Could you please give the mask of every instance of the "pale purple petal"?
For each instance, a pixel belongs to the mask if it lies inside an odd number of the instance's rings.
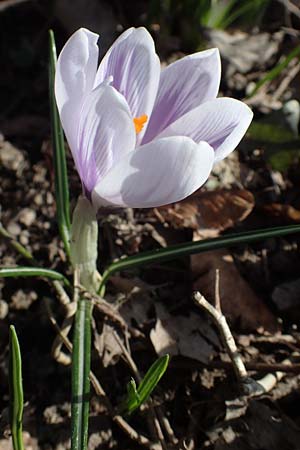
[[[133,118],[145,115],[150,116],[156,96],[160,74],[160,62],[155,50],[153,39],[145,28],[130,28],[118,38],[106,54],[100,64],[97,74],[95,84],[96,85],[102,82],[110,76],[113,76],[112,86],[116,88],[126,99],[130,107]],[[137,137],[140,141],[144,133],[144,129]]]
[[[245,134],[252,120],[253,114],[250,108],[240,101],[229,98],[219,98],[201,105],[183,116],[173,123],[162,132],[158,137],[177,136],[186,135],[196,142],[205,141],[215,150],[215,162],[224,158],[235,149]]]
[[[152,140],[169,125],[183,115],[201,104],[212,99],[216,98],[219,88],[221,73],[221,68],[220,57],[218,49],[212,49],[187,56],[175,62],[168,66],[162,71],[158,91],[151,118],[143,139],[143,144]]]
[[[76,166],[86,191],[90,193],[94,187],[110,168],[115,164],[127,153],[132,151],[135,147],[136,135],[129,107],[123,96],[112,87],[106,84],[99,86],[88,95],[81,111],[78,129],[77,149],[74,155]]]
[[[111,169],[95,188],[92,194],[93,204],[97,207],[108,205],[135,207],[145,208],[158,206],[179,201],[191,194],[206,181],[211,171],[214,159],[213,149],[204,141],[198,144],[186,137],[171,137],[152,142],[139,148],[123,157],[118,164]]]
[[[98,62],[98,49],[97,42],[99,36],[82,27],[71,36],[63,48],[60,54],[57,62],[55,80],[55,92],[56,100],[63,128],[72,151],[74,151],[76,145],[77,133],[80,111],[84,98],[92,90],[96,74]]]

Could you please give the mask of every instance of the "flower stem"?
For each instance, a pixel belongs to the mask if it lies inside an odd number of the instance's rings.
[[[88,430],[89,404],[90,384],[89,374],[90,370],[91,348],[91,320],[92,304],[90,300],[83,298],[79,298],[75,321],[74,336],[73,341],[72,364],[72,410],[71,414],[72,418],[71,445],[71,450],[87,450]]]

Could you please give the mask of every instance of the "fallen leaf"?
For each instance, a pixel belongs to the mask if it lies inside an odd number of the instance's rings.
[[[167,353],[171,355],[180,355],[194,359],[206,364],[212,359],[215,353],[214,348],[220,344],[217,336],[208,321],[199,314],[192,312],[185,316],[180,315],[176,316],[170,314],[161,303],[156,303],[155,307],[157,318],[156,326],[150,331],[150,338],[156,352],[160,356]]]
[[[289,318],[292,322],[299,321],[300,315],[300,308],[299,310],[300,302],[300,279],[296,279],[288,282],[283,283],[275,287],[275,288],[272,294],[272,299],[281,314],[284,314],[284,316]]]
[[[264,205],[262,208],[263,211],[271,216],[280,218],[282,220],[299,223],[300,221],[300,210],[297,209],[290,205],[288,205],[277,203],[270,203],[272,204]]]
[[[220,279],[220,294],[222,311],[232,324],[237,324],[242,331],[251,331],[263,327],[264,329],[272,332],[278,329],[278,325],[275,317],[266,306],[262,299],[259,298],[246,281],[240,274],[235,265],[232,256],[223,250],[220,250],[191,256],[191,267],[194,279],[193,289],[201,292],[207,300],[213,303],[215,298],[215,286],[216,270],[219,269]]]
[[[242,221],[250,214],[254,207],[255,203],[254,197],[252,193],[244,189],[221,189],[213,191],[208,191],[204,192],[199,190],[187,199],[179,203],[158,208],[157,209],[162,219],[167,222],[171,223],[174,228],[191,228],[195,230],[209,229],[213,229],[219,232],[234,226],[237,223]]]
[[[97,351],[104,367],[108,367],[110,365],[115,365],[119,360],[123,352],[120,346],[114,333],[115,328],[104,322],[101,334],[94,330],[94,344]]]

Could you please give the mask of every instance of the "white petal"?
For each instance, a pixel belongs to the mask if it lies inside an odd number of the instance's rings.
[[[81,111],[78,133],[78,138],[76,155],[74,155],[76,165],[82,181],[87,191],[91,192],[94,187],[110,168],[119,161],[122,156],[133,150],[135,146],[136,136],[129,107],[124,97],[120,94],[112,87],[106,84],[99,86],[89,94],[85,102]]]
[[[96,78],[95,85],[100,83],[110,76],[113,76],[112,86],[116,88],[126,99],[130,107],[131,111],[133,117],[138,117],[145,114],[150,117],[157,91],[160,74],[160,62],[155,50],[153,39],[145,28],[130,28],[119,37],[112,46],[104,57],[99,67]],[[138,135],[138,139],[141,140],[144,130]]]
[[[199,106],[186,114],[173,123],[162,132],[158,137],[177,136],[188,136],[197,142],[206,141],[215,151],[215,162],[225,158],[230,153],[235,149],[245,134],[252,120],[253,114],[249,107],[243,103],[237,100],[229,98],[218,98]]]
[[[187,56],[169,65],[162,71],[157,95],[150,122],[144,137],[143,143],[151,141],[170,124],[189,111],[205,102],[216,98],[219,88],[221,73],[221,66],[220,57],[218,49],[211,49]]]
[[[191,194],[206,181],[210,173],[214,159],[213,149],[205,142],[197,144],[187,137],[171,137],[154,141],[137,149],[123,157],[118,164],[112,168],[95,188],[92,194],[92,200],[96,207],[107,205],[138,207],[144,208],[158,206],[179,201]]]
[[[55,80],[55,90],[56,100],[62,123],[67,139],[73,152],[76,143],[79,118],[80,111],[84,97],[92,90],[96,74],[98,62],[98,48],[97,43],[99,36],[86,29],[81,28],[71,36],[63,48],[60,54],[57,62]]]

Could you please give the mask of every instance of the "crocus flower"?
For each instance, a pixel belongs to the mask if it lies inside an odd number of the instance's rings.
[[[151,35],[143,28],[130,28],[119,37],[105,55],[98,68],[98,35],[86,29],[80,29],[73,34],[63,48],[57,62],[55,85],[56,98],[62,124],[86,195],[96,208],[103,206],[153,207],[178,201],[193,193],[206,181],[215,163],[221,160],[234,150],[244,135],[252,119],[252,111],[242,102],[229,98],[216,98],[220,81],[220,57],[217,48],[186,56],[161,70]]]

